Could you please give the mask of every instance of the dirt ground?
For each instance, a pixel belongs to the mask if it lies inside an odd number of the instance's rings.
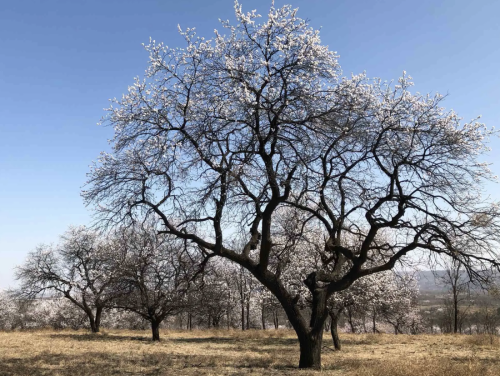
[[[331,341],[326,332],[322,359],[323,367],[321,371],[301,370],[297,369],[299,354],[298,342],[293,332],[284,330],[272,331],[161,331],[162,341],[154,344],[149,337],[149,332],[111,330],[95,335],[82,331],[42,331],[26,332],[0,332],[0,375],[65,375],[69,376],[92,375],[100,376],[117,375],[281,375],[410,376],[500,376],[500,341],[498,337],[457,335],[430,335],[342,334],[343,349],[340,353],[332,351]]]

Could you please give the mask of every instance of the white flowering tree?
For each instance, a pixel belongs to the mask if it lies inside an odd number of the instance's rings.
[[[376,274],[370,275],[357,280],[347,289],[334,293],[329,299],[327,304],[328,312],[330,316],[330,330],[335,350],[341,350],[341,345],[338,333],[338,322],[341,315],[347,310],[350,312],[360,312],[365,316],[369,311],[373,316],[373,329],[375,332],[375,315],[381,305],[390,298],[387,292],[390,287],[394,282],[394,278],[392,278],[391,272],[384,272]]]
[[[7,330],[13,328],[14,322],[14,318],[16,311],[15,303],[9,293],[0,289],[0,329]]]
[[[113,265],[113,269],[117,270],[116,290],[125,292],[113,302],[114,306],[123,309],[136,313],[151,324],[153,341],[160,341],[159,325],[168,317],[175,315],[187,307],[186,297],[199,263],[192,256],[189,247],[181,240],[160,234],[155,231],[154,223],[145,223],[145,224],[119,230],[114,233],[115,245],[119,254],[118,261]]]
[[[233,286],[235,275],[231,275],[226,274],[224,269],[220,270],[216,270],[209,268],[210,270],[205,269],[203,274],[197,281],[197,301],[193,305],[189,307],[189,314],[198,316],[198,321],[201,325],[206,322],[208,328],[212,327],[217,329],[221,327],[223,320],[225,320],[227,328],[231,327],[233,320],[233,312],[237,304],[237,295]]]
[[[416,278],[410,274],[392,275],[393,281],[386,286],[385,295],[385,299],[380,302],[377,309],[381,319],[393,326],[395,334],[407,332],[413,334],[420,331],[422,327],[422,319],[419,312],[417,299],[419,291]]]
[[[59,245],[41,245],[29,254],[24,264],[17,268],[16,276],[20,283],[18,296],[31,299],[48,294],[54,297],[63,296],[87,315],[90,326],[92,332],[99,332],[102,313],[111,303],[118,293],[113,286],[118,272],[110,266],[110,262],[115,256],[110,240],[83,226],[78,227],[71,227],[62,237]]]
[[[122,98],[115,100],[105,121],[115,129],[112,154],[103,153],[92,169],[83,196],[101,215],[102,223],[110,226],[129,221],[138,215],[154,215],[162,220],[162,232],[193,243],[208,257],[224,257],[247,269],[278,298],[300,341],[299,368],[320,368],[323,327],[328,314],[326,301],[333,294],[349,287],[359,278],[392,269],[401,258],[415,250],[448,254],[460,261],[470,273],[499,263],[492,247],[498,236],[498,207],[482,201],[481,182],[492,177],[486,166],[477,159],[486,150],[485,139],[491,132],[478,122],[462,123],[458,115],[441,107],[442,97],[410,93],[411,79],[406,74],[394,85],[367,79],[363,74],[342,79],[336,53],[320,43],[319,32],[313,29],[289,6],[271,10],[261,24],[257,12],[244,13],[235,2],[237,24],[222,21],[223,30],[211,40],[196,37],[193,28],[181,31],[188,45],[180,50],[151,41],[146,47],[151,56],[145,79],[137,79]],[[308,273],[302,284],[313,303],[310,318],[301,310],[302,292],[282,279],[282,263],[299,248],[317,262],[305,262],[299,273]],[[278,212],[285,207],[303,222],[294,237],[301,240],[301,247],[288,247],[284,256],[276,245],[275,220]],[[455,251],[451,239],[467,239],[475,246]],[[352,249],[341,244],[345,235],[356,237],[360,246]],[[303,240],[311,228],[321,228],[314,244]],[[242,228],[245,241],[241,247],[234,247],[233,235]],[[392,229],[386,241],[377,242],[377,233]]]

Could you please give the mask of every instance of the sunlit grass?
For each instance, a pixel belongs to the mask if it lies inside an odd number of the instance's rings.
[[[131,331],[108,331],[95,335],[82,331],[47,331],[26,332],[0,332],[0,375],[66,375],[70,376],[89,375],[260,375],[306,375],[413,376],[455,376],[500,375],[500,345],[497,338],[486,336],[420,335],[416,336],[379,334],[341,335],[343,342],[343,352],[332,352],[330,338],[325,334],[322,371],[302,371],[297,369],[299,350],[298,343],[293,332],[281,330],[277,331],[162,331],[162,341],[154,344],[149,338],[149,332]]]

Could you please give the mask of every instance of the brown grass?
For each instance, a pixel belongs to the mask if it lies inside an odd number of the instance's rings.
[[[492,342],[490,336],[426,335],[415,336],[378,334],[354,335],[342,334],[343,352],[332,352],[330,337],[325,337],[322,371],[308,371],[298,370],[298,344],[293,331],[275,331],[195,331],[191,332],[163,331],[161,343],[151,343],[148,332],[126,331],[109,331],[96,335],[81,331],[0,332],[0,375],[59,375],[69,376],[92,375],[100,376],[117,375],[263,375],[285,375],[406,376],[486,376],[500,375],[500,343],[495,336]]]

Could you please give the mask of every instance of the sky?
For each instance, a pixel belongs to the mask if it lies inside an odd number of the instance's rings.
[[[206,1],[136,0],[86,0],[74,1],[0,0],[0,290],[15,286],[13,267],[23,263],[28,253],[42,243],[57,243],[60,235],[71,225],[90,224],[92,219],[80,196],[91,162],[109,148],[108,140],[113,136],[111,129],[97,125],[109,104],[108,98],[119,97],[147,67],[148,55],[142,46],[150,37],[171,47],[184,47],[176,27],[196,27],[199,35],[211,38],[214,29],[221,29],[218,19],[234,20],[233,0]],[[345,75],[366,71],[367,75],[385,80],[397,79],[405,69],[413,77],[416,91],[446,94],[445,108],[453,109],[467,121],[479,115],[488,126],[500,127],[500,24],[497,19],[500,9],[500,1],[488,0],[473,2],[469,0],[334,0],[301,0],[275,1],[276,8],[288,2],[299,9],[298,16],[307,19],[314,28],[321,28],[321,42],[340,55],[339,61]],[[492,151],[482,159],[490,164],[494,173],[500,176],[500,140],[496,138],[489,143]],[[242,0],[243,10],[256,10],[263,15],[267,14],[271,1]],[[500,200],[499,184],[489,184],[485,189],[495,200]]]

